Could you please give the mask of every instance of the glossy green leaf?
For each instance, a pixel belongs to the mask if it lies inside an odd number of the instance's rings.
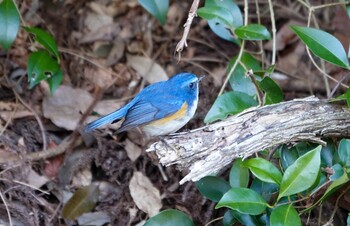
[[[344,174],[344,170],[342,166],[340,164],[336,164],[332,166],[331,169],[333,170],[333,174],[330,176],[330,180],[333,181],[337,180],[338,179]]]
[[[262,181],[257,178],[254,178],[250,186],[250,188],[259,194],[268,202],[269,202],[272,196],[276,194],[279,190],[279,188],[277,184],[271,183],[267,183]]]
[[[229,209],[224,215],[222,222],[222,225],[225,226],[231,226],[235,223],[237,222],[237,221],[232,213],[234,211]]]
[[[248,167],[253,174],[262,181],[269,183],[275,183],[279,185],[280,185],[282,178],[282,174],[277,167],[270,162],[262,158],[252,158],[247,160],[242,163],[242,166],[247,167]]]
[[[287,145],[282,145],[280,148],[280,162],[283,169],[285,170],[295,162],[299,157],[299,155],[297,149],[294,147],[290,148],[289,149]]]
[[[318,147],[311,151],[305,154],[299,158],[289,167],[288,167],[283,176],[282,181],[280,187],[280,191],[279,198],[287,196],[298,193],[304,191],[312,186],[316,180],[320,169],[320,162],[321,164],[320,156],[321,146]]]
[[[231,24],[230,28],[234,29],[242,25],[243,23],[243,19],[242,14],[239,8],[235,2],[231,0],[223,0],[219,1],[215,0],[206,0],[205,3],[205,8],[218,7],[220,7],[230,12],[232,20],[228,22]],[[222,38],[226,40],[234,43],[239,44],[239,41],[235,38],[234,38],[232,34],[233,30],[232,31],[228,29],[226,24],[221,22],[220,19],[215,18],[213,19],[208,20],[208,24],[211,30],[217,35]]]
[[[163,25],[165,25],[166,21],[167,14],[169,6],[169,0],[138,0],[139,4],[153,16]]]
[[[228,92],[218,97],[204,119],[205,123],[209,123],[217,120],[224,119],[229,115],[233,115],[238,113],[250,107],[255,106],[259,103],[252,97],[244,93],[238,92],[232,91],[234,92]]]
[[[266,201],[262,198],[259,194],[252,190],[247,188],[231,188],[228,192],[224,194],[224,195],[215,208],[227,207],[238,211],[238,212],[247,214],[256,215],[260,214],[266,209],[267,205]]]
[[[324,141],[328,142],[327,143],[327,145],[322,147],[321,152],[321,166],[324,167],[331,167],[333,165],[333,161],[336,150],[336,148],[334,142],[331,140],[329,139]]]
[[[239,158],[235,160],[230,171],[229,178],[229,182],[231,187],[247,187],[249,182],[249,171],[247,168],[243,167],[241,167],[242,161],[242,160],[243,159]]]
[[[47,51],[49,51],[57,60],[59,64],[60,60],[60,59],[58,50],[56,42],[52,35],[41,29],[33,27],[24,27],[24,28],[26,31],[35,35],[35,40],[39,43],[44,46]]]
[[[244,214],[234,210],[231,210],[231,214],[243,225],[254,226],[259,226],[261,225],[256,216],[247,214]]]
[[[346,183],[349,182],[349,179],[346,173],[344,171],[344,174],[339,178],[331,183],[331,184],[327,189],[326,191],[321,198],[320,201],[324,201],[340,188]]]
[[[235,30],[235,34],[240,38],[244,40],[267,40],[271,39],[271,35],[270,33],[265,26],[258,24],[248,24],[250,25],[242,26],[241,26],[236,29]]]
[[[228,75],[230,76],[229,82],[231,87],[234,91],[238,91],[244,93],[245,93],[251,96],[255,96],[256,94],[256,89],[253,83],[250,78],[246,76],[246,72],[242,65],[238,64],[232,75]],[[260,71],[261,69],[260,63],[252,56],[246,53],[243,53],[240,61],[248,70],[252,69],[255,73],[255,71]],[[230,61],[227,71],[228,74],[237,59],[237,56]],[[261,80],[260,78],[256,77],[256,80]]]
[[[187,226],[194,226],[194,224],[190,217],[184,213],[180,211],[172,209],[168,209],[170,210],[165,210],[147,220],[144,226],[172,226],[176,225]]]
[[[346,101],[347,103],[347,105],[350,109],[350,86],[345,94]],[[340,95],[339,97],[341,97]]]
[[[215,202],[218,202],[227,191],[231,188],[228,182],[223,179],[219,177],[213,176],[206,176],[195,183],[197,188],[203,196]]]
[[[62,72],[56,60],[53,59],[48,52],[44,51],[38,51],[31,54],[30,55],[28,61],[28,66],[27,70],[28,74],[29,87],[30,89],[32,88],[43,80],[51,79],[52,85],[51,83],[50,88],[54,88],[53,89],[57,88],[57,84],[62,80]],[[55,90],[51,90],[52,94],[53,92]]]
[[[202,18],[208,20],[214,20],[214,19],[225,25],[227,27],[231,29],[235,29],[234,28],[231,22],[233,19],[232,15],[229,10],[223,7],[217,6],[213,6],[209,7],[204,7],[200,8],[197,10],[197,14]]]
[[[47,83],[48,82],[51,95],[53,95],[61,83],[63,79],[63,73],[61,69],[59,69],[55,74],[47,79]]]
[[[339,144],[338,151],[338,155],[339,153],[340,160],[343,165],[347,167],[350,167],[350,140],[348,139],[342,139]]]
[[[258,82],[258,85],[261,90],[265,93],[264,99],[264,103],[267,105],[281,102],[282,100],[283,102],[283,93],[281,89],[274,80],[273,80],[269,77],[265,77],[264,79]]]
[[[315,55],[329,62],[341,67],[349,69],[349,64],[347,56],[345,51],[342,45],[339,40],[332,35],[324,31],[313,28],[298,26],[291,26],[291,28]]]
[[[270,217],[270,225],[273,226],[301,226],[301,220],[298,214],[298,213],[292,205],[291,204],[289,205],[285,205],[279,206],[273,209],[273,210]]]
[[[350,213],[348,213],[347,222],[347,226],[350,226]],[[350,18],[350,14],[349,12],[349,16]],[[349,10],[350,12],[350,9]]]
[[[1,47],[6,51],[9,49],[16,38],[19,28],[19,14],[13,1],[14,0],[2,0],[4,1],[0,1],[0,47]]]
[[[68,220],[73,220],[84,213],[90,212],[95,206],[98,200],[99,192],[98,186],[93,184],[89,186],[83,187],[78,189],[74,194],[63,207],[62,212],[62,217]]]

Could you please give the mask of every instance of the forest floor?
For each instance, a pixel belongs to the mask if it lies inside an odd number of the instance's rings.
[[[175,166],[167,167],[159,166],[157,156],[144,152],[150,143],[137,130],[119,134],[112,133],[114,128],[101,130],[90,134],[81,134],[81,129],[86,122],[98,118],[85,111],[94,103],[93,112],[103,115],[117,109],[126,103],[146,85],[163,78],[164,73],[169,76],[185,71],[208,76],[201,81],[199,106],[194,117],[182,130],[194,129],[204,125],[203,119],[216,99],[224,79],[229,61],[237,54],[239,47],[216,36],[199,16],[194,19],[188,38],[188,47],[182,52],[180,60],[173,52],[181,37],[192,1],[171,1],[166,25],[162,26],[134,0],[126,1],[97,0],[93,1],[51,1],[16,1],[26,26],[40,27],[52,34],[58,44],[61,57],[61,66],[64,73],[62,86],[51,96],[46,82],[42,82],[32,90],[28,89],[26,73],[29,52],[37,47],[22,28],[8,55],[0,51],[1,84],[0,95],[0,159],[3,164],[0,179],[0,191],[7,204],[16,225],[65,225],[61,215],[64,203],[78,188],[87,187],[83,192],[98,202],[86,219],[100,219],[100,225],[107,223],[114,225],[142,225],[149,216],[161,210],[172,208],[185,212],[193,219],[196,225],[203,225],[223,215],[223,211],[214,209],[215,204],[201,195],[192,181],[182,185],[178,183],[187,172],[178,172]],[[302,44],[287,26],[294,24],[307,25],[308,9],[292,1],[275,1],[275,17],[277,28],[277,65],[274,77],[284,92],[286,100],[313,95],[323,98],[328,97],[322,75],[311,63]],[[321,27],[336,36],[347,49],[349,45],[350,22],[344,8],[338,6],[316,11],[316,17]],[[271,23],[267,0],[259,2],[261,23],[270,28]],[[326,63],[326,70],[334,79],[341,80],[345,71]],[[264,42],[265,64],[271,57],[271,42]],[[7,222],[6,206],[0,203],[0,224]],[[255,4],[251,4],[249,10],[250,20],[256,23]],[[312,213],[309,217],[309,225],[317,225],[317,214]],[[247,43],[247,50],[259,51],[256,43]],[[61,154],[41,154],[44,147]],[[336,83],[330,82],[330,88],[336,87]],[[243,1],[238,1],[239,6],[243,9]],[[340,86],[337,92],[345,92]],[[218,221],[210,225],[222,225]],[[100,192],[96,196],[96,186]],[[224,171],[223,178],[229,174]],[[332,204],[325,204],[331,208]]]

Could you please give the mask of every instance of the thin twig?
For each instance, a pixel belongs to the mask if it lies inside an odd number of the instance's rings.
[[[5,206],[5,208],[7,212],[9,223],[10,226],[14,225],[12,224],[12,220],[10,212],[6,201],[4,196],[3,195],[1,191],[0,192],[0,196]]]
[[[194,0],[190,9],[186,23],[184,25],[184,32],[182,37],[178,43],[175,50],[175,55],[177,52],[178,56],[178,61],[180,61],[181,55],[182,50],[183,52],[184,47],[187,47],[187,39],[193,19],[196,15],[197,10],[200,0]]]
[[[240,61],[243,54],[244,49],[245,45],[245,40],[242,40],[241,47],[240,45],[240,50],[238,54],[237,58],[235,62],[231,68],[219,92],[218,96],[222,95],[228,82],[230,78],[237,66]],[[244,24],[245,26],[248,25],[248,0],[244,0],[244,5],[245,3],[244,10]]]
[[[272,54],[271,65],[275,65],[276,59],[276,31],[275,18],[274,14],[273,5],[271,1],[272,0],[268,0],[270,12],[271,18],[272,34]]]

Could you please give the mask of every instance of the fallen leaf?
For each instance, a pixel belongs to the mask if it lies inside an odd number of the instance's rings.
[[[28,169],[27,180],[28,184],[31,185],[36,188],[39,188],[46,184],[49,180],[46,176],[42,176],[37,173],[32,169],[30,169],[32,168]]]
[[[84,77],[92,83],[102,88],[106,88],[106,87],[110,86],[113,81],[112,72],[112,68],[104,69],[93,67],[85,67],[84,72]]]
[[[62,210],[62,217],[69,220],[73,220],[81,215],[90,211],[94,208],[98,200],[99,192],[98,186],[93,184],[89,185],[91,186],[83,187],[79,188],[63,207]]]
[[[114,42],[111,50],[108,55],[107,59],[106,66],[109,67],[117,63],[123,57],[125,49],[125,44],[123,40],[121,38],[117,37]]]
[[[154,62],[151,58],[140,56],[127,55],[127,64],[130,66],[149,83],[153,83],[161,81],[164,81],[168,79],[168,76],[162,67],[158,64]]]
[[[90,93],[85,90],[62,85],[58,88],[53,96],[48,96],[44,98],[43,103],[43,109],[44,117],[49,119],[57,126],[69,130],[73,130],[75,129],[83,111],[84,113],[88,107],[92,103],[93,99]]]
[[[130,191],[130,193],[137,207],[141,210],[145,212],[151,217],[157,214],[161,208],[162,206],[160,194],[157,188],[154,187],[154,186],[149,179],[140,172],[135,172],[133,176],[130,181],[129,187]]]
[[[142,153],[142,149],[137,145],[130,140],[128,139],[127,138],[124,142],[125,148],[126,151],[128,156],[131,160],[132,161],[134,162],[141,154]]]
[[[91,213],[87,213],[83,214],[77,218],[78,224],[81,225],[86,225],[101,226],[111,222],[111,218],[110,217],[107,213],[103,212],[93,212]]]
[[[283,25],[277,32],[276,37],[276,51],[279,51],[285,49],[286,45],[289,45],[297,41],[299,39],[298,38],[294,32],[290,29],[290,25],[303,25],[301,22],[292,20]],[[272,50],[273,46],[273,40],[269,40],[264,46],[264,49],[271,50]]]
[[[84,44],[93,42],[98,41],[110,41],[114,40],[114,39],[120,30],[119,26],[115,24],[106,24],[108,25],[104,25],[92,31],[85,34],[79,41],[80,44]]]

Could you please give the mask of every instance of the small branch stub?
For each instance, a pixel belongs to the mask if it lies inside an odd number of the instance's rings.
[[[302,141],[310,141],[322,144],[326,143],[320,139],[327,137],[345,137],[350,136],[350,112],[348,108],[326,102],[313,97],[302,99],[298,99],[277,104],[260,107],[251,108],[237,115],[230,117],[225,120],[188,132],[169,135],[164,142],[157,142],[152,144],[147,151],[155,151],[163,165],[168,166],[176,164],[180,170],[189,168],[190,172],[180,182],[181,184],[191,180],[196,181],[209,174],[216,174],[233,162],[233,160],[240,157],[246,158],[255,153],[262,150],[276,147],[280,145],[285,144]]]

